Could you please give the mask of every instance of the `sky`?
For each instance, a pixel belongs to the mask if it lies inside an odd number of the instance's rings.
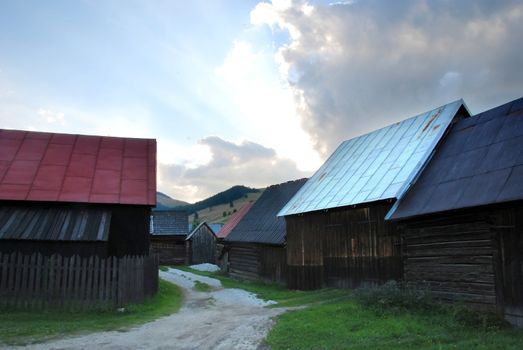
[[[464,0],[460,1],[383,0],[322,1],[276,0],[271,2],[240,0],[142,1],[80,0],[75,1],[1,0],[0,5],[0,128],[132,137],[156,138],[158,148],[158,190],[178,199],[193,202],[238,184],[259,187],[310,176],[342,141],[421,113],[462,97],[473,114],[523,96],[523,1]]]

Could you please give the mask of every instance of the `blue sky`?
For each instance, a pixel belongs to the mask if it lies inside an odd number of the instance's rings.
[[[378,0],[337,2],[319,1],[110,1],[8,1],[0,3],[0,127],[76,133],[156,138],[158,142],[158,189],[176,198],[194,201],[238,183],[258,187],[310,175],[333,150],[343,140],[463,97],[474,113],[521,96],[523,90],[522,55],[523,7],[520,1],[459,1],[400,1],[392,3]]]

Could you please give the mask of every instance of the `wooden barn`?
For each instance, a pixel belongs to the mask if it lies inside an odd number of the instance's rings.
[[[187,259],[189,264],[196,264],[207,263],[216,264],[217,237],[211,227],[205,222],[201,222],[186,238]]]
[[[76,267],[75,271],[85,270],[96,275],[99,283],[101,263],[108,265],[111,258],[148,256],[149,250],[149,218],[151,209],[156,203],[156,141],[152,139],[135,139],[8,130],[0,130],[0,255],[0,262],[3,266],[0,289],[7,301],[10,292],[18,290],[22,295],[38,282],[27,280],[34,269],[46,269],[50,260],[55,262],[56,274],[65,272],[75,261],[86,265]],[[16,278],[11,280],[8,271],[23,263],[24,269],[11,271]],[[89,274],[88,281],[95,281],[94,275]],[[56,279],[54,287],[62,287]],[[118,266],[118,260],[114,260],[113,267]],[[18,261],[12,260],[16,254]],[[39,270],[45,278],[45,272]]]
[[[377,284],[393,279],[401,279],[403,275],[401,255],[401,238],[396,223],[385,222],[385,216],[391,207],[415,178],[451,124],[469,115],[465,106],[460,100],[367,134],[343,142],[331,156],[283,208],[278,215],[285,217],[287,228],[287,261],[288,265],[287,286],[292,289],[315,289],[327,286],[352,288],[360,285]]]
[[[224,240],[229,256],[229,274],[234,277],[245,279],[261,279],[274,282],[285,283],[287,269],[285,245],[286,235],[285,220],[276,215],[283,206],[299,189],[305,183],[306,179],[301,179],[268,187],[238,223],[234,227]]]
[[[151,250],[159,255],[160,264],[165,265],[171,265],[188,264],[188,259],[186,252],[186,245],[185,241],[188,234],[188,215],[186,211],[182,210],[171,210],[167,211],[153,211],[151,217],[150,232]]]
[[[216,264],[220,267],[222,271],[228,272],[229,260],[229,252],[227,248],[224,243],[224,240],[248,212],[254,203],[252,202],[248,202],[243,205],[237,212],[233,214],[217,233],[217,246],[216,257],[217,259]]]
[[[414,284],[430,288],[436,297],[450,301],[458,301],[503,312],[511,323],[523,326],[523,98],[522,98],[456,123],[426,168],[413,186],[391,211],[390,219],[397,221],[405,227],[403,242],[405,280]]]

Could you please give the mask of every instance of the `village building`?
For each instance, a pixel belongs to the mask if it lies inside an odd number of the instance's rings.
[[[211,227],[206,222],[202,222],[186,237],[186,249],[187,259],[189,264],[198,264],[207,263],[216,264],[217,238],[215,233]]]
[[[159,255],[159,260],[161,265],[171,265],[188,264],[188,259],[185,240],[188,234],[188,213],[184,210],[174,210],[156,211],[152,212],[151,218],[150,231],[151,251]]]
[[[401,279],[403,275],[401,251],[401,233],[395,223],[385,221],[385,216],[393,204],[409,187],[432,154],[435,148],[453,123],[469,116],[463,101],[459,100],[364,135],[343,142],[330,157],[281,210],[278,215],[285,218],[287,230],[287,260],[288,264],[287,285],[293,289],[314,289],[326,286],[353,288],[362,285],[378,284],[391,279]]]
[[[243,279],[261,279],[285,284],[287,270],[286,251],[285,247],[286,241],[286,227],[284,219],[276,216],[278,212],[301,187],[307,179],[301,179],[268,187],[225,238],[224,242],[228,251],[229,272],[231,276]]]
[[[437,298],[449,301],[457,301],[485,308],[498,309],[514,324],[523,326],[523,98],[516,100],[456,123],[414,185],[391,211],[389,218],[405,227],[403,238],[404,274],[406,282],[430,289]]]
[[[235,213],[228,220],[217,233],[217,245],[216,258],[217,256],[216,264],[220,266],[221,270],[227,272],[229,264],[229,252],[224,243],[224,240],[248,212],[254,203],[255,202],[247,202]]]
[[[48,133],[12,130],[0,130],[0,256],[0,262],[3,266],[0,287],[4,302],[14,296],[32,294],[32,298],[55,295],[44,288],[64,288],[66,283],[72,284],[76,275],[81,272],[84,277],[75,288],[83,289],[74,296],[81,299],[94,288],[112,290],[114,294],[104,296],[105,300],[121,303],[128,301],[138,301],[157,287],[157,275],[146,276],[150,269],[144,273],[144,262],[148,265],[149,241],[149,218],[151,209],[156,203],[156,141],[152,139],[139,139]],[[137,294],[116,293],[117,283],[125,281],[135,283]],[[142,266],[135,272],[117,270],[124,265],[123,258],[127,267]],[[102,277],[109,267],[116,271],[112,277]],[[53,285],[48,285],[48,279],[54,276]],[[88,296],[95,299],[98,295],[97,291]],[[67,299],[69,295],[64,291],[61,299]],[[39,293],[27,288],[41,288]],[[54,269],[50,275],[46,268]]]

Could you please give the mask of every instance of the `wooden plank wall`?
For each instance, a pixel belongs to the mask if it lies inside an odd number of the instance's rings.
[[[497,258],[497,248],[494,234],[491,230],[491,226],[484,215],[463,215],[426,220],[409,224],[406,229],[404,236],[404,271],[405,281],[419,287],[430,289],[435,297],[444,301],[460,301],[485,307],[496,307],[496,278],[494,266]]]
[[[54,309],[64,309],[68,310],[85,309],[101,309],[120,306],[143,301],[145,297],[156,293],[158,286],[158,260],[156,256],[128,256],[120,258],[113,257],[104,259],[95,256],[87,258],[78,256],[66,257],[55,255],[50,257],[35,253],[30,255],[14,252],[10,254],[0,254],[0,308]]]
[[[286,252],[286,248],[281,246],[261,245],[259,247],[259,260],[260,262],[258,270],[259,278],[266,281],[282,284],[286,284],[287,269]]]
[[[497,234],[497,241],[499,245],[499,261],[497,265],[498,274],[498,297],[499,303],[508,321],[519,327],[523,327],[523,205],[520,204],[497,210],[493,213],[494,230]]]
[[[193,234],[190,239],[190,250],[191,256],[190,263],[193,264],[209,263],[216,264],[216,237],[212,231],[205,225],[199,227],[198,231]]]
[[[186,244],[184,239],[177,240],[173,240],[167,239],[163,240],[160,238],[151,239],[150,245],[151,253],[159,255],[159,261],[160,265],[178,265],[187,264],[189,261],[189,257],[187,254]]]
[[[259,253],[258,248],[255,244],[243,244],[231,243],[229,253],[229,276],[240,279],[247,279],[254,280],[258,278]]]
[[[287,259],[289,271],[287,282],[289,288],[296,289],[314,289],[326,286],[349,288],[365,285],[382,283],[388,280],[402,278],[401,247],[401,239],[399,231],[394,223],[385,222],[384,218],[391,204],[387,203],[380,203],[361,208],[351,208],[286,217],[287,231]]]

